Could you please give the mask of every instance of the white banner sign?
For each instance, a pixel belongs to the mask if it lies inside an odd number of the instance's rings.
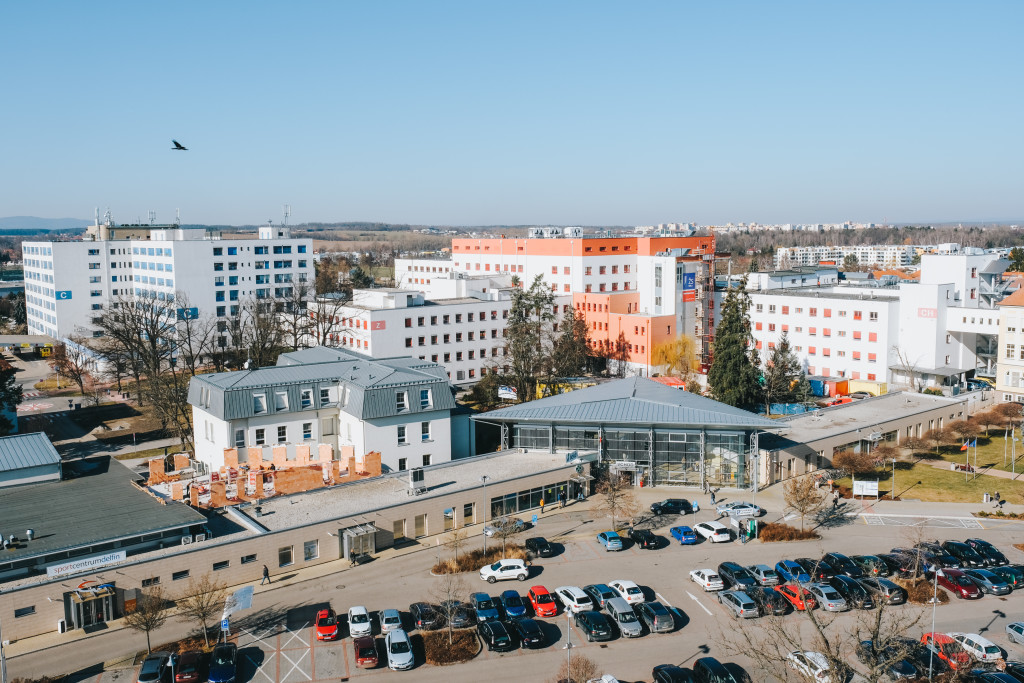
[[[47,574],[49,578],[55,578],[60,577],[111,565],[125,561],[127,552],[122,550],[105,554],[88,557],[57,565],[52,565],[47,567]]]
[[[853,486],[853,495],[868,496],[878,496],[878,481],[854,481]]]

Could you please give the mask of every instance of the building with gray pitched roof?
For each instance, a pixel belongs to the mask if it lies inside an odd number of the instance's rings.
[[[783,427],[783,423],[641,377],[634,377],[602,384],[473,416],[478,425],[492,425],[499,429],[502,448],[548,449],[552,452],[596,451],[614,472],[631,473],[636,483],[659,484],[749,486],[753,470],[747,462],[757,451],[758,434]]]
[[[32,433],[0,437],[0,488],[23,484],[57,480],[61,479],[60,457],[44,433]]]

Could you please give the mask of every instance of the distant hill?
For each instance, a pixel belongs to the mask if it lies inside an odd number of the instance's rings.
[[[0,217],[0,230],[10,230],[36,232],[45,231],[76,229],[83,229],[92,223],[91,219],[63,218],[43,218],[31,216],[13,216],[11,217]]]

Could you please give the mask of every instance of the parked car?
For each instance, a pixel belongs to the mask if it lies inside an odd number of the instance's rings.
[[[597,534],[597,542],[603,546],[606,551],[621,551],[623,548],[622,538],[614,531],[604,531]]]
[[[1003,654],[1002,649],[986,638],[978,634],[970,633],[971,634],[954,632],[947,634],[963,647],[966,652],[977,661],[986,663],[993,662],[1003,659]]]
[[[566,610],[573,613],[587,610],[594,609],[594,605],[589,596],[578,587],[574,586],[562,586],[555,589],[555,594]]]
[[[598,609],[603,609],[606,601],[614,597],[619,597],[618,592],[605,584],[592,584],[583,587],[583,591],[590,597]]]
[[[944,568],[961,569],[961,562],[956,558],[943,551],[939,553],[927,552],[923,553],[926,566],[926,571],[931,572],[938,568]]]
[[[697,543],[697,537],[695,531],[689,526],[683,525],[670,528],[670,533],[671,537],[677,540],[682,545],[692,545]]]
[[[375,639],[371,636],[361,636],[353,640],[353,649],[357,668],[374,668],[378,666],[379,662]]]
[[[500,605],[507,619],[514,619],[526,616],[526,604],[517,591],[511,590],[507,590],[502,592],[499,598]]]
[[[645,529],[637,529],[631,527],[628,534],[629,539],[635,543],[638,548],[645,549],[657,549],[660,544],[660,537],[649,530]]]
[[[921,672],[927,673],[930,669],[934,676],[941,680],[953,670],[940,656],[938,648],[930,644],[925,644],[919,641],[908,638],[900,638],[895,641],[899,647],[907,653],[908,660]]]
[[[1024,568],[1013,565],[1003,565],[1001,566],[989,566],[986,570],[996,575],[1009,585],[1014,591],[1024,587]]]
[[[657,601],[639,603],[633,608],[639,617],[647,626],[652,633],[657,633],[670,632],[674,630],[675,626],[674,618],[669,610]]]
[[[932,646],[936,655],[951,668],[957,670],[970,665],[971,659],[969,655],[959,644],[946,634],[933,632],[922,635],[921,640],[923,644]]]
[[[718,566],[717,573],[729,588],[736,587],[742,589],[758,585],[758,581],[743,567],[735,562],[728,561],[722,563]]]
[[[642,590],[634,581],[624,580],[612,580],[608,584],[612,589],[616,591],[621,598],[631,605],[640,603],[644,601],[644,595]]]
[[[395,609],[386,609],[378,612],[378,618],[380,626],[380,630],[381,634],[385,634],[390,631],[399,629],[403,627],[399,611]]]
[[[873,555],[852,555],[849,559],[858,566],[865,576],[884,577],[890,576],[892,572],[889,566],[884,560],[877,556]]]
[[[820,653],[812,651],[792,651],[787,658],[787,665],[803,675],[819,683],[840,683],[829,676],[830,669],[826,657]]]
[[[989,542],[982,539],[970,538],[965,541],[971,548],[984,557],[989,560],[991,565],[998,566],[1009,564],[1009,562],[1005,555]]]
[[[556,615],[558,610],[558,604],[554,596],[543,586],[538,585],[530,588],[527,595],[527,599],[529,600],[536,616],[541,617],[551,617]]]
[[[466,628],[472,626],[476,620],[471,608],[459,600],[441,601],[439,608],[440,612],[447,617],[452,628]]]
[[[516,648],[516,644],[512,637],[502,622],[495,619],[493,620],[481,621],[478,625],[478,634],[482,641],[489,651],[496,651],[500,652],[509,651]]]
[[[745,518],[759,517],[765,514],[765,510],[756,504],[745,502],[730,502],[717,505],[715,510],[719,516],[723,516],[727,515],[732,517]]]
[[[1016,644],[1024,644],[1024,622],[1017,621],[1006,625],[1005,631],[1010,642]]]
[[[161,683],[167,675],[167,668],[170,661],[171,653],[162,651],[157,651],[149,654],[144,660],[140,668],[137,678],[137,683]]]
[[[832,578],[828,584],[839,593],[848,604],[859,609],[872,609],[876,606],[871,593],[864,588],[857,580],[844,575],[840,575]]]
[[[1012,674],[1008,671],[986,671],[976,674],[973,680],[979,683],[1020,683],[1021,679],[1017,676]]]
[[[233,643],[221,643],[215,646],[211,654],[209,668],[207,674],[207,680],[211,683],[231,683],[235,680],[237,667],[237,645]]]
[[[835,576],[837,572],[826,562],[809,558],[796,558],[795,563],[800,566],[804,573],[808,575],[812,581],[825,581]]]
[[[877,578],[867,577],[859,580],[860,584],[879,601],[884,601],[888,604],[893,605],[897,605],[904,604],[907,599],[907,591],[890,580],[882,578]]]
[[[957,559],[962,568],[981,568],[989,566],[989,562],[969,545],[965,543],[956,541],[945,541],[941,546],[945,553]]]
[[[874,555],[884,562],[891,574],[903,578],[907,578],[913,575],[914,562],[903,556],[892,553],[883,553]]]
[[[178,655],[173,656],[174,683],[194,683],[200,680],[200,667],[202,656],[201,652],[194,650],[190,650]]]
[[[696,679],[693,675],[691,671],[671,664],[662,664],[654,667],[652,671],[652,678],[655,683],[696,683]]]
[[[701,586],[706,592],[723,590],[725,586],[721,578],[713,569],[707,568],[703,569],[691,570],[689,573],[691,580]]]
[[[703,657],[695,660],[693,664],[693,670],[695,679],[700,683],[739,683],[736,679],[723,664],[713,657]]]
[[[614,636],[614,631],[611,618],[603,612],[589,610],[576,613],[573,619],[576,626],[583,634],[589,642],[611,640]]]
[[[498,533],[518,533],[524,531],[528,525],[521,519],[517,517],[512,517],[505,516],[492,520],[491,523],[484,526],[483,531],[485,536],[491,537]]]
[[[815,598],[807,589],[796,585],[785,584],[774,587],[774,590],[784,597],[796,610],[814,609],[817,605]]]
[[[936,581],[938,585],[948,590],[958,598],[967,599],[976,599],[982,597],[982,592],[976,583],[959,570],[947,569],[937,571]]]
[[[863,577],[864,573],[851,559],[841,553],[831,552],[823,556],[822,562],[828,565],[838,575],[844,575],[855,579]]]
[[[961,571],[977,584],[980,589],[985,593],[996,595],[1005,595],[1012,592],[1012,588],[997,575],[990,571],[983,569],[965,569]]]
[[[780,584],[780,576],[775,570],[768,566],[763,564],[758,564],[746,567],[747,572],[762,586],[773,586]]]
[[[545,638],[543,630],[537,622],[530,618],[526,617],[513,619],[508,622],[508,628],[518,639],[523,648],[537,648],[544,646]]]
[[[553,556],[555,554],[554,547],[543,537],[532,537],[525,540],[524,545],[527,551],[533,555],[544,558]]]
[[[813,583],[807,588],[814,597],[816,601],[824,610],[837,612],[842,611],[846,611],[851,608],[844,598],[837,591],[827,584],[817,583]]]
[[[670,498],[662,501],[651,504],[650,508],[652,513],[656,515],[671,514],[688,514],[699,511],[699,507],[696,502],[692,503],[685,499]]]
[[[356,637],[366,635],[371,635],[372,631],[372,624],[368,610],[362,606],[351,606],[348,611],[348,620],[349,632],[352,637]]]
[[[609,599],[605,604],[605,610],[620,632],[624,637],[631,638],[641,636],[643,631],[641,623],[629,603],[624,599],[620,597]]]
[[[765,586],[753,586],[743,590],[757,605],[762,615],[771,615],[780,616],[789,612],[790,604],[783,596],[771,587]]]
[[[336,614],[333,610],[328,608],[319,611],[315,618],[315,629],[317,640],[333,640],[339,636],[339,626]]]
[[[792,560],[783,560],[775,564],[775,569],[782,581],[799,583],[801,584],[811,582],[811,577],[799,564]]]
[[[878,647],[870,640],[866,640],[859,643],[855,650],[856,655],[858,660],[869,667],[884,672],[891,681],[908,680],[914,680],[918,678],[919,672],[913,662],[906,658],[904,651],[897,645],[888,644]]]
[[[509,580],[513,579],[521,581],[525,581],[529,575],[529,570],[524,561],[519,559],[502,559],[490,565],[486,565],[479,570],[480,580],[485,580],[490,583],[494,583],[499,580]]]
[[[406,632],[400,628],[387,633],[385,637],[385,649],[387,653],[388,665],[389,669],[396,670],[407,670],[412,668],[415,662],[410,640]]]
[[[722,604],[738,618],[755,618],[761,615],[757,604],[744,592],[739,590],[730,590],[718,593],[718,601]]]
[[[476,620],[480,622],[500,619],[500,614],[497,603],[486,593],[477,592],[470,595],[470,603],[476,615]]]
[[[443,619],[436,606],[425,602],[418,602],[410,604],[409,609],[414,628],[422,630],[431,630],[439,628],[443,625]]]
[[[732,536],[730,530],[724,525],[719,522],[714,521],[698,523],[694,528],[695,532],[706,540],[716,543],[719,542],[727,542],[732,540]]]
[[[855,400],[860,400],[870,398],[874,396],[868,392],[864,391],[857,391],[849,394],[848,397]]]

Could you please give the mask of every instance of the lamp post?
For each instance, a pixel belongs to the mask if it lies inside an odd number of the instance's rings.
[[[486,484],[488,479],[488,475],[482,475],[480,478],[483,488],[483,521],[486,527],[487,516],[487,512],[489,508],[486,491]],[[487,541],[487,536],[486,531],[483,531],[483,550],[486,555]]]
[[[4,648],[9,642],[2,639],[2,624],[0,624],[0,683],[7,683],[6,666],[6,662]]]
[[[933,607],[932,614],[931,633],[935,634],[935,619],[937,600],[937,576],[939,569],[938,567],[934,567],[933,576],[933,597],[932,601]],[[929,682],[932,681],[933,671],[934,648],[930,646],[929,651],[929,669],[928,678]]]
[[[895,500],[896,487],[895,476],[895,469],[896,461],[894,457],[892,460],[892,491],[890,495],[890,500]]]

